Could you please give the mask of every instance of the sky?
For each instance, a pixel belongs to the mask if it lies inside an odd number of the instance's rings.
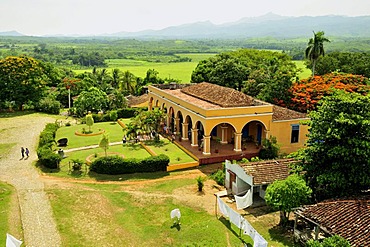
[[[202,21],[210,21],[215,24],[220,24],[237,21],[246,17],[257,17],[271,12],[283,16],[311,16],[334,15],[357,16],[370,15],[370,0],[364,0],[128,0],[6,0],[0,0],[0,32],[10,31],[14,30],[26,35],[40,36],[45,35],[94,35],[115,33],[123,31],[132,32],[150,29],[159,30],[170,26],[174,26]]]

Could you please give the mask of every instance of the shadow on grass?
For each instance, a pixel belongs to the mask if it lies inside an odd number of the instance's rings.
[[[278,242],[284,245],[285,246],[292,246],[290,247],[296,246],[298,246],[294,244],[293,238],[293,234],[291,229],[289,228],[285,228],[279,225],[276,225],[268,230],[271,240]]]
[[[60,172],[60,168],[49,168],[44,166],[39,163],[39,161],[37,161],[35,165],[38,169],[39,169],[44,173],[56,173]]]
[[[269,213],[274,212],[270,207],[266,206],[260,206],[258,207],[252,208],[248,208],[244,209],[244,215],[250,215],[248,214],[255,216],[253,217],[257,217],[265,215]]]
[[[251,247],[253,246],[249,243],[245,242],[245,240],[244,240],[240,237],[240,233],[239,228],[237,232],[231,227],[231,222],[222,216],[217,219],[222,222],[230,231],[233,235],[237,237],[244,245],[245,246]]]
[[[159,147],[163,147],[169,145],[169,143],[162,140],[158,141],[152,140],[147,140],[146,142],[145,140],[145,145],[150,146]]]
[[[171,229],[176,228],[178,232],[179,231],[181,230],[181,224],[179,223],[172,223],[174,224],[170,227]]]
[[[1,112],[0,114],[0,118],[7,118],[23,116],[28,115],[35,113],[36,113],[35,111],[31,111],[25,110],[27,111],[22,111],[6,112]]]
[[[89,171],[87,175],[91,178],[93,178],[98,181],[120,181],[133,180],[137,180],[156,179],[161,178],[169,175],[169,173],[167,172],[161,172],[141,173],[124,174],[114,175],[100,174],[90,171]]]

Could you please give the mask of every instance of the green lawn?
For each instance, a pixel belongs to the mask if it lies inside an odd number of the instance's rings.
[[[0,233],[0,246],[5,246],[6,240],[6,235],[9,231],[8,219],[10,212],[10,208],[11,194],[14,193],[14,192],[11,186],[5,183],[1,182],[0,183]]]
[[[79,136],[75,135],[75,131],[82,132],[82,128],[89,130],[88,126],[85,124],[78,124],[80,125],[65,126],[58,129],[56,135],[56,140],[63,138],[68,138],[68,146],[63,149],[66,149],[80,147],[94,145],[98,145],[103,135],[91,136]],[[104,129],[109,138],[109,143],[117,142],[122,140],[123,133],[122,128],[119,124],[110,122],[104,122],[102,123],[95,123],[92,127],[93,132],[97,132],[101,129]]]
[[[305,79],[306,79],[311,76],[311,72],[312,73],[310,69],[306,68],[306,65],[305,65],[303,60],[295,60],[294,63],[296,64],[297,68],[303,69],[302,70],[302,72],[298,74],[298,76],[300,80]]]
[[[200,206],[206,199],[194,192],[195,184],[195,179],[183,178],[148,183],[128,184],[77,184],[65,187],[47,189],[58,227],[62,237],[63,246],[181,246],[244,246],[239,238],[239,229],[224,218],[216,218],[214,214],[207,212]],[[276,226],[279,218],[277,212],[270,212],[264,209],[254,209],[252,214],[245,210],[247,219],[260,234],[269,242],[269,246],[293,246],[292,242]],[[170,218],[170,211],[175,208],[179,208],[182,216],[180,228],[173,227],[173,222]],[[242,234],[242,239],[251,246],[253,245],[252,239],[248,236]],[[193,202],[177,200],[175,194],[184,196]],[[207,192],[211,195],[212,191]]]
[[[171,198],[157,199],[150,197],[134,197],[119,186],[115,185],[87,185],[89,186],[79,185],[78,189],[73,188],[63,189],[49,189],[48,193],[51,199],[51,203],[62,238],[63,246],[167,246],[228,246],[228,242],[232,246],[242,246],[241,242],[225,224],[229,225],[226,221],[220,220],[206,212],[202,208],[184,205]],[[168,215],[173,208],[180,208],[182,215],[180,228],[173,227],[173,222]],[[239,231],[234,227],[230,227],[235,233]]]
[[[161,143],[147,142],[144,144],[148,146],[148,147],[158,155],[163,154],[167,155],[170,159],[170,164],[178,164],[192,162],[194,161],[194,159],[188,155],[178,147],[167,139],[163,139],[159,142]]]

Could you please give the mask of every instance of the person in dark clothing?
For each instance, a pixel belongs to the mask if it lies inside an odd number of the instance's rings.
[[[21,150],[22,160],[24,158],[25,150],[22,146],[21,148]]]
[[[29,149],[27,148],[25,149],[25,153],[28,159],[29,156]]]

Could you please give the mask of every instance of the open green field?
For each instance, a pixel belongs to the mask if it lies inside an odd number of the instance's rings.
[[[146,72],[150,69],[154,69],[159,72],[159,77],[164,78],[170,78],[179,79],[181,82],[186,83],[190,82],[191,78],[191,74],[201,60],[207,59],[212,56],[217,55],[212,53],[203,53],[199,54],[178,54],[178,56],[183,57],[188,57],[192,59],[192,62],[165,63],[157,63],[137,60],[127,59],[107,59],[106,61],[108,65],[108,71],[118,68],[122,71],[129,71],[138,77],[145,78]],[[304,66],[304,61],[295,60],[297,67],[302,69],[302,72],[298,75],[300,79],[305,79],[311,75],[311,71]],[[91,70],[81,69],[77,69],[73,71],[77,72],[75,73],[91,72]]]
[[[251,247],[253,243],[249,236],[244,235],[239,239],[239,229],[222,217],[218,218],[212,213],[204,208],[203,203],[207,204],[206,208],[212,211],[214,200],[211,180],[207,182],[205,193],[197,193],[195,179],[175,177],[164,181],[154,182],[150,180],[139,183],[130,183],[130,179],[122,183],[108,184],[72,184],[61,186],[56,185],[52,188],[47,189],[53,210],[62,239],[63,246],[186,246],[244,246],[242,241]],[[278,213],[260,211],[263,215],[257,217],[247,212],[247,218],[260,234],[269,242],[269,246],[293,246],[289,239],[283,237],[278,238],[274,227],[278,218]],[[170,216],[170,211],[175,208],[179,208],[181,212],[181,226],[174,226]]]
[[[172,78],[181,80],[181,82],[186,83],[190,82],[192,72],[196,67],[199,61],[203,60],[215,55],[216,54],[210,53],[201,53],[199,54],[179,54],[180,57],[188,57],[192,59],[192,62],[165,63],[156,63],[144,61],[135,60],[127,59],[107,59],[106,61],[108,65],[108,70],[112,70],[116,68],[122,71],[129,71],[138,77],[145,78],[146,72],[150,69],[154,69],[159,72],[159,77],[164,78]],[[91,72],[91,70],[74,70],[77,74],[82,73],[87,71]]]
[[[305,62],[302,60],[296,60],[294,61],[297,67],[298,68],[302,70],[302,72],[298,74],[298,76],[300,80],[305,79],[311,76],[311,72],[312,73],[310,69],[306,68]]]

